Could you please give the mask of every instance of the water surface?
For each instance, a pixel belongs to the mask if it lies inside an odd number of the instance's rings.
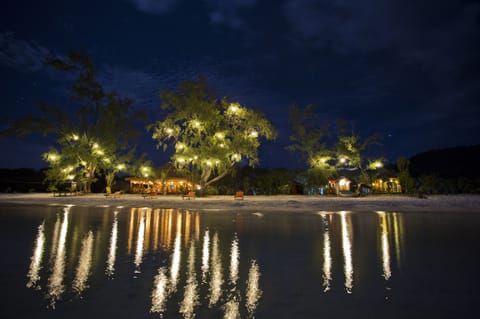
[[[478,252],[480,216],[472,213],[329,212],[325,211],[298,213],[275,212],[197,211],[166,209],[108,207],[16,206],[3,205],[0,209],[0,244],[4,253],[0,263],[2,304],[0,317],[7,318],[249,318],[446,318],[477,317],[480,260]]]

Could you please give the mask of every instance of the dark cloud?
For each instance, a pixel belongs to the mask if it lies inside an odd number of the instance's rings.
[[[254,7],[257,1],[255,0],[234,0],[230,1],[218,0],[205,0],[210,10],[209,16],[212,23],[220,25],[225,25],[233,29],[240,29],[246,27],[246,21],[244,20],[244,16],[242,16],[241,11],[245,9],[250,9]]]
[[[254,7],[258,0],[231,0],[227,1],[221,0],[199,0],[196,4],[183,3],[179,0],[126,0],[134,5],[136,9],[147,14],[160,15],[164,15],[176,9],[182,5],[188,8],[190,4],[192,8],[204,7],[208,11],[206,14],[213,25],[226,26],[233,29],[239,29],[247,27],[247,24],[245,20],[245,14],[241,12],[246,9],[250,9]]]
[[[123,66],[115,66],[107,64],[99,65],[99,80],[107,91],[114,91],[119,93],[123,96],[128,97],[135,100],[137,106],[144,108],[150,109],[158,105],[158,90],[161,81],[153,75],[141,70],[133,69]]]
[[[180,0],[126,0],[133,4],[139,11],[150,14],[163,14],[167,13],[175,7]]]
[[[49,50],[33,41],[28,41],[16,39],[14,32],[5,32],[0,34],[0,65],[6,67],[12,68],[21,72],[35,72],[40,70],[45,67],[45,62],[46,58],[49,54]]]
[[[321,49],[331,50],[336,55],[344,56],[353,61],[357,60],[364,69],[349,77],[351,83],[359,83],[343,91],[359,104],[366,97],[373,103],[381,101],[394,104],[405,102],[401,107],[395,106],[400,117],[402,112],[410,116],[418,110],[423,113],[412,122],[420,121],[422,126],[442,118],[466,116],[471,113],[474,105],[478,108],[478,95],[480,79],[480,70],[478,57],[480,53],[480,28],[479,24],[480,8],[478,1],[416,1],[406,2],[401,0],[389,1],[378,0],[358,1],[341,1],[289,0],[284,3],[284,14],[290,26],[289,37],[298,50]],[[369,75],[376,76],[365,83],[362,79]],[[384,101],[383,95],[391,95],[390,101]],[[337,66],[339,73],[344,71],[341,67]],[[356,62],[347,62],[350,67]],[[410,121],[403,124],[409,126]],[[394,122],[395,118],[388,120]]]

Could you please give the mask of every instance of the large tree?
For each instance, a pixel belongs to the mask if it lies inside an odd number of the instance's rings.
[[[352,127],[350,131],[348,130],[347,125],[343,120],[337,120],[338,138],[336,146],[337,168],[341,169],[358,170],[360,174],[360,182],[363,183],[370,184],[371,180],[370,175],[367,173],[383,166],[384,159],[380,157],[373,158],[367,155],[367,151],[371,146],[378,145],[382,145],[381,140],[381,136],[378,134],[373,134],[363,139],[360,135],[356,133]]]
[[[209,185],[219,180],[229,173],[234,165],[244,160],[252,166],[259,162],[258,151],[260,144],[260,138],[273,139],[276,135],[275,130],[262,113],[246,108],[237,103],[230,102],[227,98],[217,99],[214,91],[205,80],[201,79],[197,81],[186,81],[180,84],[175,91],[163,90],[160,95],[162,103],[160,107],[168,112],[165,118],[154,123],[149,127],[153,132],[152,137],[158,141],[157,145],[165,150],[170,146],[174,147],[173,161],[177,167],[198,173],[199,181],[202,191]]]
[[[330,137],[329,130],[330,126],[327,121],[320,121],[316,114],[316,107],[311,104],[302,109],[293,104],[289,109],[289,121],[294,133],[290,137],[291,144],[286,149],[293,152],[299,152],[304,160],[306,160],[311,168],[316,168],[327,167],[327,163],[332,159],[334,155],[331,149],[328,148],[327,143]]]
[[[51,135],[56,138],[56,147],[51,147],[49,151],[43,154],[43,158],[50,164],[50,168],[47,172],[47,180],[54,185],[62,181],[79,181],[83,191],[91,193],[91,185],[96,179],[98,172],[104,174],[107,186],[111,186],[115,174],[120,170],[127,169],[126,164],[134,163],[134,149],[132,141],[141,134],[135,121],[141,119],[142,112],[137,111],[133,108],[134,100],[120,96],[115,92],[106,92],[97,77],[96,69],[91,59],[87,54],[73,51],[69,53],[67,57],[49,57],[46,62],[56,70],[76,75],[71,88],[71,97],[64,105],[58,106],[47,103],[42,103],[39,108],[39,115],[29,115],[12,121],[4,133],[24,136],[33,133],[40,133],[46,136]]]
[[[288,145],[286,149],[292,152],[299,152],[302,159],[308,163],[309,168],[307,172],[307,177],[306,181],[310,186],[317,185],[325,185],[328,179],[335,171],[335,167],[333,164],[335,157],[334,151],[327,146],[331,136],[329,132],[330,124],[326,121],[321,121],[316,114],[316,107],[310,103],[302,109],[295,105],[290,106],[289,111],[289,122],[293,131],[290,140],[292,144]]]
[[[369,172],[382,166],[382,158],[378,158],[372,159],[367,156],[367,150],[374,145],[381,145],[379,134],[374,134],[363,139],[353,130],[348,131],[346,122],[342,120],[337,120],[337,135],[335,139],[330,132],[331,125],[326,121],[319,120],[314,105],[307,105],[305,108],[301,109],[294,105],[289,108],[289,118],[293,133],[290,137],[292,144],[287,147],[288,150],[300,153],[304,159],[308,162],[309,168],[307,177],[311,185],[325,184],[327,178],[343,170],[358,171],[360,182],[370,184]]]

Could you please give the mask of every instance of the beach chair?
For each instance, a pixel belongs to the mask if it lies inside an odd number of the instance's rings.
[[[190,191],[186,194],[183,194],[182,197],[182,199],[186,199],[190,200],[191,199],[195,199],[196,197],[196,193],[194,191]]]
[[[243,200],[244,198],[244,192],[242,191],[237,191],[234,196],[234,199],[239,199]]]
[[[148,199],[147,198],[151,199],[157,196],[157,192],[153,191],[148,192],[142,194],[142,195],[144,199]]]

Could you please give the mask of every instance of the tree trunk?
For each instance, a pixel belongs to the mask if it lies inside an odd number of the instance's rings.
[[[111,188],[115,177],[115,173],[107,173],[105,176],[106,187],[107,186]]]
[[[202,171],[202,173],[200,177],[200,195],[203,196],[205,195],[205,188],[209,185],[208,180],[211,175],[212,169],[209,167]]]
[[[93,181],[96,168],[92,165],[89,165],[87,168],[87,172],[86,181],[84,187],[84,192],[87,193],[91,193],[91,186]]]

